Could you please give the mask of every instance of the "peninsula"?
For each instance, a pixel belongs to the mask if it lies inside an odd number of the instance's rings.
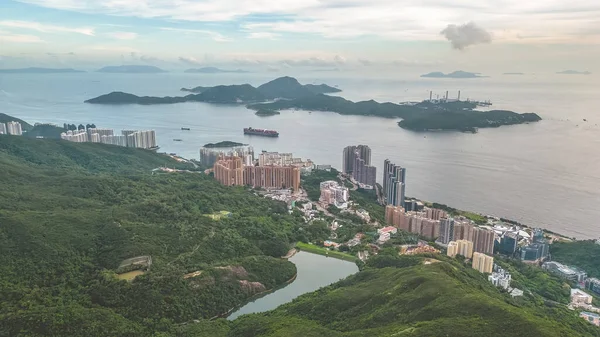
[[[245,144],[237,142],[229,141],[219,141],[221,142],[213,143],[208,143],[203,146],[205,148],[228,148],[233,147],[244,146]]]
[[[469,72],[463,71],[454,71],[454,72],[446,74],[445,74],[441,72],[432,72],[427,74],[421,75],[421,77],[426,78],[452,78],[456,79],[475,78],[480,78],[485,77],[487,76],[482,76],[478,73]]]
[[[41,74],[65,73],[81,73],[86,71],[77,70],[70,68],[50,68],[28,67],[30,68],[7,69],[0,69],[0,73],[6,73],[11,74],[9,73]]]
[[[535,113],[529,113],[519,114],[511,111],[495,110],[485,112],[476,110],[476,103],[465,101],[451,101],[443,102],[425,101],[415,104],[379,103],[373,100],[368,101],[354,102],[338,97],[323,95],[314,95],[314,96],[291,100],[281,100],[274,102],[249,105],[248,108],[256,110],[263,109],[279,110],[286,109],[295,109],[325,111],[330,111],[345,115],[360,115],[390,118],[402,118],[403,120],[399,122],[399,126],[405,129],[417,131],[449,130],[475,132],[477,128],[496,127],[503,125],[510,125],[538,121],[542,119]]]
[[[107,66],[97,70],[97,72],[110,73],[163,73],[168,72],[155,66],[141,65],[123,65],[121,66]]]
[[[588,71],[587,71],[566,70],[564,71],[557,72],[557,74],[570,75],[589,75],[592,73]]]

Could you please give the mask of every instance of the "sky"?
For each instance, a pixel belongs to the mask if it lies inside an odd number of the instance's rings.
[[[318,71],[367,71],[376,70],[397,73],[409,71],[445,71],[464,70],[484,73],[525,72],[553,73],[565,70],[600,72],[600,1],[594,0],[325,0],[0,0],[0,69],[35,66],[92,69],[108,65],[139,64],[153,65],[169,70],[214,66],[230,69],[255,69],[278,72],[288,69]]]

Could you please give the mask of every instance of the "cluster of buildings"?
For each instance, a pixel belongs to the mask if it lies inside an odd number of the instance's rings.
[[[320,189],[321,193],[319,201],[322,205],[326,206],[330,205],[334,205],[339,208],[344,209],[348,207],[349,195],[349,191],[347,187],[341,186],[338,182],[334,181],[325,181],[320,183]]]
[[[404,255],[428,254],[426,253],[435,254],[440,253],[440,250],[437,249],[423,241],[419,241],[416,245],[402,245],[400,249],[400,255]]]
[[[61,133],[61,139],[73,142],[88,142],[108,144],[126,147],[131,147],[149,149],[154,149],[158,148],[156,141],[156,135],[154,130],[139,131],[135,130],[122,130],[120,135],[118,134],[114,134],[114,129],[94,128],[89,128],[87,129],[71,130]]]
[[[544,237],[543,229],[532,229],[531,235],[518,226],[508,226],[502,223],[497,223],[493,228],[498,238],[496,242],[496,251],[501,254],[513,257],[520,257],[523,262],[530,263],[541,263],[549,257],[549,242]]]
[[[376,167],[371,165],[371,150],[369,146],[365,145],[358,145],[356,146],[349,146],[343,149],[343,159],[342,172],[352,177],[352,180],[359,184],[362,188],[369,189],[375,188],[376,184]]]
[[[236,156],[221,156],[213,166],[214,177],[221,183],[228,186],[239,185],[257,187],[268,189],[291,189],[296,193],[300,187],[300,167],[291,165],[246,165],[244,158]]]
[[[488,276],[488,281],[489,281],[495,286],[500,287],[506,290],[510,289],[510,284],[512,279],[511,274],[496,264],[494,264],[492,274]]]
[[[249,166],[254,164],[254,151],[253,147],[249,146],[244,146],[242,147],[234,147],[230,149],[225,150],[223,149],[201,148],[199,152],[200,154],[199,161],[202,165],[207,167],[211,167],[222,157],[242,157],[244,164]]]
[[[4,123],[0,123],[0,134],[13,135],[21,136],[23,133],[21,124],[18,122],[12,121],[10,122]]]
[[[392,234],[396,234],[397,232],[397,228],[392,226],[387,226],[377,230],[378,235],[379,233],[378,244],[382,244],[390,240]]]

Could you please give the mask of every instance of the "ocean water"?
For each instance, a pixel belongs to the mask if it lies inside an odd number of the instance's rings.
[[[84,100],[113,91],[123,91],[141,95],[183,95],[179,88],[205,85],[249,83],[257,86],[277,76],[270,74],[227,74],[211,75],[172,73],[162,74],[117,74],[80,73],[38,75],[0,74],[0,111],[31,122],[76,123],[94,123],[98,126],[118,129],[155,129],[161,151],[177,153],[185,157],[198,158],[198,150],[205,143],[227,140],[243,142],[254,146],[255,150],[284,151],[321,163],[341,168],[342,148],[352,144],[368,144],[372,149],[372,164],[381,169],[386,157],[407,168],[407,195],[450,205],[462,209],[514,219],[531,226],[540,226],[572,237],[593,238],[600,236],[600,99],[597,90],[600,83],[595,76],[510,76],[462,80],[442,79],[423,79],[416,77],[376,79],[324,73],[322,77],[298,76],[300,82],[336,85],[343,90],[339,95],[351,100],[414,101],[428,98],[430,89],[443,96],[448,89],[452,98],[461,90],[461,98],[492,100],[494,109],[507,109],[519,112],[537,112],[544,120],[538,123],[479,130],[478,134],[451,132],[419,133],[403,130],[396,125],[396,120],[361,116],[344,116],[327,112],[288,111],[274,117],[257,117],[243,106],[188,103],[169,105],[139,106],[135,105],[115,106],[83,104]],[[244,136],[241,129],[248,126],[279,130],[278,139]],[[190,127],[192,131],[182,131],[180,127]]]

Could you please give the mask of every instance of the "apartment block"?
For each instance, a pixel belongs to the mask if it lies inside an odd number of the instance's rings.
[[[6,129],[6,133],[10,135],[14,135],[21,136],[22,134],[22,127],[20,123],[12,121],[13,122],[7,122],[5,127]]]
[[[474,251],[480,253],[492,255],[494,250],[494,245],[495,235],[494,231],[485,228],[475,227],[473,231],[473,235]]]
[[[227,186],[240,185],[244,185],[244,166],[241,157],[224,157],[216,162],[213,168],[214,176],[220,183]]]
[[[477,270],[482,273],[492,273],[493,269],[494,260],[493,257],[484,254],[479,252],[475,252],[474,254],[473,252],[472,264],[472,268]]]

